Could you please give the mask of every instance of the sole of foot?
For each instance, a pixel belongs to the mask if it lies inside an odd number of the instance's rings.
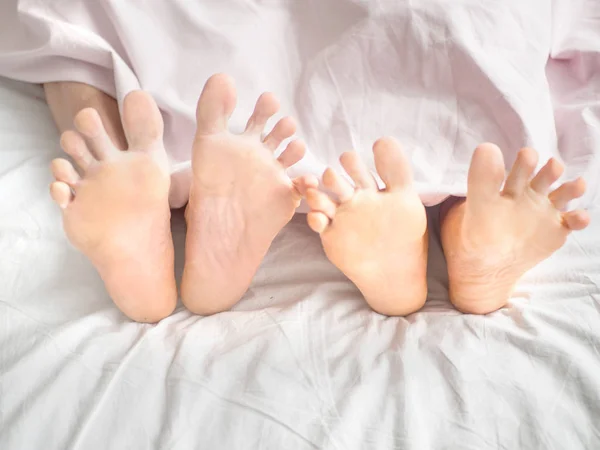
[[[460,202],[450,209],[443,221],[441,230],[443,246],[448,265],[450,298],[455,307],[462,312],[474,314],[488,314],[507,305],[516,283],[526,272],[561,248],[572,231],[584,229],[589,223],[589,216],[585,210],[561,212],[571,200],[581,197],[585,191],[585,182],[581,179],[565,183],[550,193],[550,188],[561,176],[564,169],[561,163],[553,158],[533,177],[538,161],[538,153],[533,149],[525,148],[520,151],[515,163],[506,179],[504,162],[501,150],[493,144],[483,144],[475,150],[468,175],[468,190],[466,201]]]
[[[228,75],[218,74],[208,80],[200,97],[197,108],[197,127],[192,156],[192,184],[186,213],[187,231],[185,264],[181,290],[183,302],[190,311],[202,315],[209,315],[228,310],[243,297],[273,240],[283,227],[291,220],[307,188],[318,184],[318,180],[307,177],[291,180],[285,170],[301,159],[305,152],[304,144],[297,140],[292,141],[278,158],[273,155],[282,142],[294,135],[296,125],[290,117],[281,119],[263,140],[262,134],[268,120],[277,112],[279,105],[273,94],[266,93],[259,98],[243,134],[238,135],[228,132],[228,120],[236,106],[236,94],[233,81]]]
[[[176,306],[177,296],[174,274],[174,253],[170,227],[170,212],[168,200],[170,181],[168,160],[162,142],[163,124],[161,115],[153,99],[144,92],[134,91],[125,98],[122,119],[129,146],[129,151],[120,151],[114,146],[104,128],[100,117],[94,109],[83,109],[75,118],[76,131],[66,131],[61,138],[61,144],[65,152],[71,156],[80,170],[81,176],[69,161],[60,158],[52,162],[52,171],[56,180],[50,187],[52,197],[62,210],[64,230],[71,243],[88,257],[100,274],[113,301],[124,314],[136,321],[154,323],[170,315]]]
[[[354,183],[354,187],[332,169],[327,169],[323,177],[324,186],[335,195],[330,195],[312,188],[307,190],[307,202],[311,209],[307,218],[309,226],[320,235],[326,255],[359,289],[372,309],[384,315],[395,316],[404,316],[417,311],[424,305],[427,295],[427,283],[426,279],[428,236],[425,209],[413,187],[410,165],[398,143],[388,137],[376,142],[373,148],[377,172],[386,184],[386,189],[380,191],[374,179],[355,152],[344,153],[340,160],[343,167]]]

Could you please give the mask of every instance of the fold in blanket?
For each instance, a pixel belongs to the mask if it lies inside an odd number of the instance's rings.
[[[232,119],[232,129],[241,129],[258,95],[266,89],[275,92],[282,100],[282,113],[294,115],[299,121],[299,135],[307,141],[310,153],[293,171],[320,174],[326,165],[336,165],[340,153],[355,148],[373,166],[370,145],[381,135],[398,137],[411,157],[418,189],[425,203],[434,205],[449,195],[464,195],[470,155],[478,143],[492,140],[503,148],[507,165],[511,165],[520,146],[533,146],[541,153],[540,164],[553,155],[561,158],[567,166],[565,179],[583,175],[589,183],[588,194],[580,201],[584,207],[599,199],[600,147],[600,4],[597,0],[461,1],[446,2],[442,0],[378,2],[363,0],[333,0],[325,2],[253,2],[234,0],[228,2],[72,1],[12,0],[0,6],[0,75],[36,83],[65,80],[89,83],[121,100],[131,89],[145,89],[155,97],[163,113],[166,126],[165,143],[176,166],[189,160],[194,127],[194,106],[205,80],[215,72],[228,72],[238,81],[239,107]]]

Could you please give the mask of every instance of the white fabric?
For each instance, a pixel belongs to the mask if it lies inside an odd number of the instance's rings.
[[[0,81],[0,450],[210,449],[339,450],[519,449],[524,450],[598,449],[600,406],[600,209],[592,209],[593,228],[574,235],[560,252],[531,272],[519,286],[512,307],[486,317],[458,315],[447,302],[445,270],[436,232],[431,233],[430,298],[424,310],[406,319],[384,318],[370,311],[355,288],[325,260],[317,237],[299,215],[276,241],[247,296],[233,311],[209,318],[196,317],[181,309],[156,327],[128,322],[110,302],[99,278],[84,257],[68,245],[60,226],[60,213],[47,194],[49,160],[59,155],[58,138],[40,88]],[[183,227],[180,215],[174,218],[178,274],[181,270]]]
[[[175,163],[188,161],[194,129],[194,106],[205,80],[213,73],[223,71],[232,74],[239,85],[240,107],[232,119],[233,129],[242,129],[260,92],[271,89],[282,99],[282,111],[299,118],[299,135],[306,140],[312,153],[295,171],[321,173],[326,164],[336,165],[339,153],[355,148],[372,166],[371,143],[382,135],[393,135],[403,143],[411,157],[420,194],[427,204],[436,204],[449,194],[464,195],[469,159],[476,144],[492,140],[504,149],[507,165],[512,165],[517,149],[528,144],[541,151],[540,165],[553,155],[561,157],[569,167],[565,179],[584,174],[591,185],[582,205],[589,205],[598,195],[600,136],[600,6],[599,0],[434,0],[420,1],[398,0],[257,1],[121,0],[5,0],[0,7],[0,75],[31,82],[74,80],[92,84],[120,99],[132,89],[142,88],[154,95],[166,119],[166,143]]]

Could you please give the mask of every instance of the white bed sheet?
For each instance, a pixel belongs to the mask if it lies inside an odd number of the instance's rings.
[[[572,237],[564,249],[534,270],[520,284],[511,307],[486,317],[465,316],[455,312],[447,301],[445,269],[436,233],[432,233],[429,301],[423,311],[406,319],[385,318],[370,311],[356,290],[324,257],[317,237],[308,230],[301,215],[285,229],[275,243],[247,296],[230,312],[207,318],[196,317],[181,308],[157,326],[131,323],[115,309],[90,264],[68,244],[61,230],[60,215],[47,196],[48,162],[59,153],[57,135],[39,87],[0,80],[0,450],[57,449],[393,449],[599,449],[600,434],[600,210],[592,209],[593,227]],[[180,216],[173,223],[179,253],[184,230]]]

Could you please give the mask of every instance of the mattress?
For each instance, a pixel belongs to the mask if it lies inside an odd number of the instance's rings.
[[[0,448],[4,450],[53,449],[410,449],[594,449],[600,446],[600,208],[591,206],[592,227],[571,237],[565,247],[526,275],[517,288],[510,307],[484,317],[456,313],[448,301],[446,270],[437,232],[431,232],[428,302],[423,310],[406,318],[387,318],[372,312],[353,285],[325,259],[318,237],[309,230],[300,214],[280,233],[245,298],[231,311],[211,317],[193,316],[182,307],[156,326],[130,322],[113,306],[91,264],[69,245],[61,229],[60,213],[48,197],[49,161],[60,154],[58,138],[40,87],[0,79]],[[180,275],[185,227],[181,214],[172,217]],[[437,210],[429,210],[432,230],[436,230]]]

